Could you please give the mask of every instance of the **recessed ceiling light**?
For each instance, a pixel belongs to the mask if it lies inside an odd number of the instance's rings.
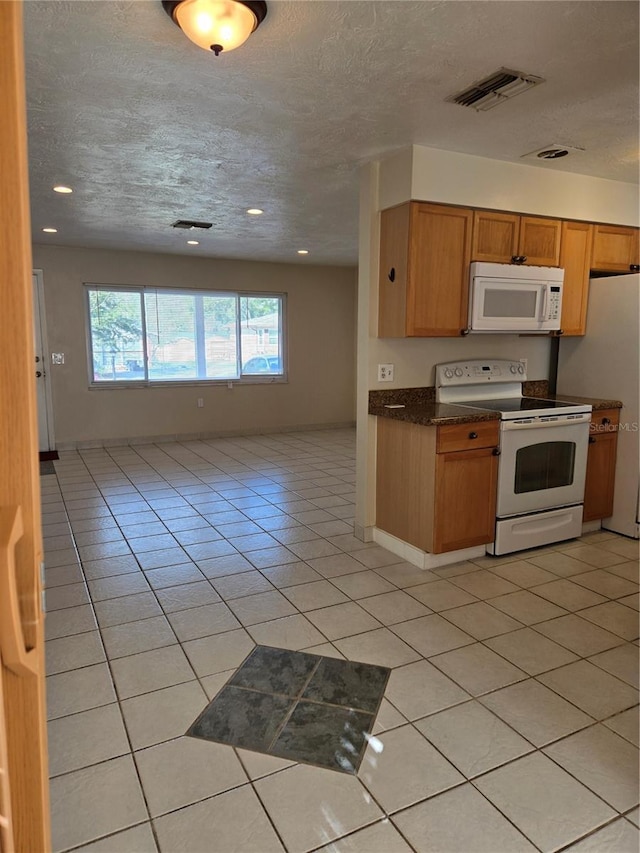
[[[186,242],[190,245],[199,245],[199,241],[191,240],[190,240]]]
[[[53,190],[58,193],[65,194],[69,194],[73,192],[73,189],[67,186],[61,185],[57,185],[53,187]]]
[[[43,232],[48,233],[57,233],[57,229],[55,228],[50,227],[46,227],[42,229]]]
[[[305,249],[300,249],[302,250],[297,250],[297,253],[300,255],[305,255],[309,254],[309,251]]]
[[[251,208],[246,211],[246,213],[252,215],[260,215],[264,213],[265,212],[261,209],[255,208]]]

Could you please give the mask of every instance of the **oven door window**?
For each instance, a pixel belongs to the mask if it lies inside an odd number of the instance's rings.
[[[574,478],[576,447],[575,442],[555,441],[532,444],[519,449],[516,454],[514,493],[519,494],[563,487],[572,485]]]

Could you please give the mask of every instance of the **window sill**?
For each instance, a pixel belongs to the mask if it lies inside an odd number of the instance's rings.
[[[288,384],[287,376],[271,377],[259,377],[244,377],[236,379],[224,380],[175,380],[142,382],[136,381],[118,381],[95,383],[89,383],[88,390],[133,390],[190,387],[209,387],[232,388],[236,386]]]

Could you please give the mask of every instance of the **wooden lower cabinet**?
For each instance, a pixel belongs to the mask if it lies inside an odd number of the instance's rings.
[[[434,527],[432,553],[439,553],[476,546],[493,541],[494,537],[498,458],[494,453],[494,447],[437,454],[435,473]]]
[[[609,517],[613,511],[617,441],[617,427],[619,420],[619,409],[593,412],[592,416],[587,463],[583,520],[585,522]]]
[[[492,542],[494,534],[498,457],[494,452],[499,442],[498,422],[445,426],[424,426],[378,417],[377,434],[377,504],[376,527],[426,552],[442,553]],[[438,453],[439,448],[458,447]]]

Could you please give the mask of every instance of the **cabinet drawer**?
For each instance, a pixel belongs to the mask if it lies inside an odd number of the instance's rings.
[[[609,432],[615,432],[619,423],[620,409],[614,409],[593,411],[590,427],[590,432],[594,433]]]
[[[499,442],[499,420],[439,426],[437,430],[437,442],[436,447],[437,453],[443,453],[497,446]]]

